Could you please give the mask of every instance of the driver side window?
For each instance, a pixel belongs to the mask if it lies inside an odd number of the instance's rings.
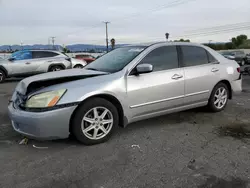
[[[142,64],[149,64],[153,65],[153,72],[161,71],[178,68],[178,56],[176,46],[162,46],[164,47],[160,47],[153,50],[148,54],[144,57],[144,59],[137,65]]]

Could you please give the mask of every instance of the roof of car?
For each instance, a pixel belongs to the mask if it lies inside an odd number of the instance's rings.
[[[166,41],[161,41],[163,42],[155,42],[141,43],[135,44],[125,45],[128,46],[143,46],[147,47],[149,46],[162,44],[169,45],[182,45],[197,46],[202,46],[201,44],[189,42],[174,42],[168,41],[170,42]]]
[[[34,50],[30,49],[32,50],[28,49],[24,49],[26,50],[19,50],[22,51],[39,51],[43,52],[44,51],[49,52],[62,53],[60,51],[52,50]]]

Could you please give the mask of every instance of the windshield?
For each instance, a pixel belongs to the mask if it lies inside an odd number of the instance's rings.
[[[139,46],[141,47],[135,46],[130,46],[128,47],[124,47],[118,48],[108,53],[97,59],[85,67],[86,69],[95,70],[99,71],[112,73],[117,72],[121,70],[128,64],[138,55],[147,47],[143,46]]]

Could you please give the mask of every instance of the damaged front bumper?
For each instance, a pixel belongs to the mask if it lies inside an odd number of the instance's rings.
[[[73,106],[56,109],[51,111],[39,112],[27,112],[15,107],[13,102],[10,102],[8,106],[8,111],[14,130],[21,134],[26,136],[30,138],[34,138],[40,140],[44,140],[63,139],[69,137],[69,132],[70,118],[76,107],[77,106]]]

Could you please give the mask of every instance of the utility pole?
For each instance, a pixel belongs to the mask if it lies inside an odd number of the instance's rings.
[[[107,53],[108,51],[108,41],[109,43],[108,38],[108,24],[111,22],[105,21],[107,22],[102,22],[105,24],[106,28],[106,43]]]
[[[53,49],[55,49],[55,45],[54,47],[55,43],[55,38],[57,37],[51,37]]]

